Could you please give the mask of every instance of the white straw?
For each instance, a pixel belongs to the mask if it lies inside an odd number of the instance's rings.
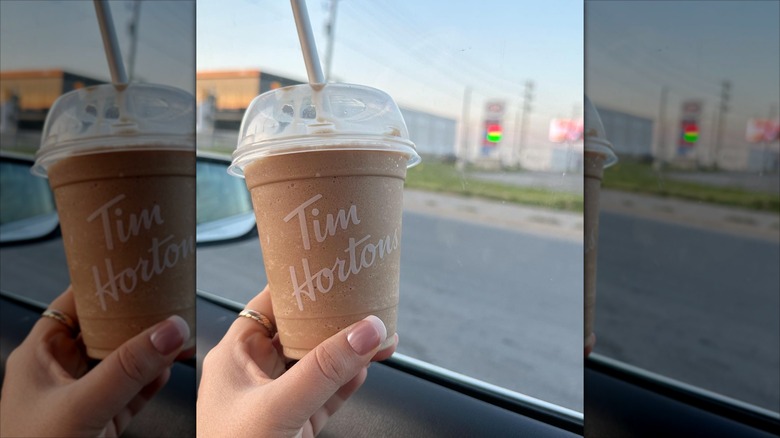
[[[110,13],[110,8],[107,0],[94,0],[94,4],[98,21],[100,28],[112,80],[116,84],[126,84],[128,81],[118,44],[113,22]]]
[[[317,52],[305,2],[305,0],[291,0],[291,3],[302,50],[310,84],[324,84],[325,80]]]

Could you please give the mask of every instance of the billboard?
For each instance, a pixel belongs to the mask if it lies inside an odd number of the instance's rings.
[[[699,139],[700,131],[700,117],[702,109],[702,101],[698,100],[689,100],[683,102],[681,112],[680,129],[678,139],[678,156],[683,157],[694,157],[695,147]]]
[[[749,143],[769,143],[780,140],[780,120],[764,119],[749,119],[747,124],[746,139]]]
[[[550,121],[549,134],[549,141],[555,143],[561,143],[576,142],[582,139],[584,129],[583,124],[583,118],[577,119],[553,119]]]
[[[505,111],[505,102],[496,100],[486,102],[481,151],[483,156],[491,156],[500,144],[503,137],[503,118]]]

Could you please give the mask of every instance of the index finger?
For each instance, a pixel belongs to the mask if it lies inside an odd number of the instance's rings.
[[[257,365],[266,378],[276,378],[284,372],[284,360],[278,345],[278,336],[271,337],[266,328],[258,321],[236,315],[236,319],[218,345],[239,354],[233,356],[234,360],[247,360]],[[260,313],[269,319],[275,328],[275,321],[272,309],[269,286],[266,286],[260,293],[247,303],[244,309],[250,309]]]
[[[75,337],[78,332],[79,324],[74,297],[73,295],[72,286],[69,285],[67,289],[50,303],[46,310],[55,310],[64,314],[71,319],[75,327],[75,335],[68,325],[54,318],[46,317],[41,316],[32,329],[30,335],[39,338],[45,338],[58,333],[63,333],[70,337]]]
[[[263,325],[249,318],[241,317],[237,317],[227,332],[223,339],[229,339],[237,341],[243,341],[249,336],[259,332],[268,339],[273,339]],[[269,319],[273,327],[277,327],[273,311],[269,287],[267,284],[266,287],[246,304],[245,309],[252,310],[261,314]]]

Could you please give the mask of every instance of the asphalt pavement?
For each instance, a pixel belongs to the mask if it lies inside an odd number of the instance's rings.
[[[729,232],[716,231],[681,222],[663,221],[637,215],[604,211],[601,215],[597,285],[596,352],[690,384],[778,412],[780,408],[780,293],[780,248],[776,240]]]
[[[653,196],[607,190],[602,192],[598,269],[596,331],[598,339],[595,351],[669,377],[780,413],[780,268],[780,214],[754,211]]]

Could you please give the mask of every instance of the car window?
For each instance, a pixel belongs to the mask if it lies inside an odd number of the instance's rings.
[[[539,3],[531,8],[515,2],[327,2],[308,2],[309,13],[323,66],[331,81],[362,84],[384,90],[399,103],[410,135],[424,161],[408,171],[404,199],[399,320],[399,353],[582,413],[583,202],[582,173],[582,2],[573,1]],[[307,81],[289,3],[248,2],[226,9],[219,2],[199,1],[197,21],[198,35],[197,55],[198,149],[230,159],[242,116],[252,98],[265,91]],[[267,283],[257,236],[198,247],[198,289],[244,304]],[[212,197],[198,206],[200,219],[233,211],[233,198]]]
[[[197,177],[199,192],[197,208],[197,224],[201,224],[219,220],[251,212],[251,202],[244,189],[242,180],[232,178],[227,178],[225,166],[218,163],[203,160],[199,160],[197,164]]]
[[[256,225],[254,213],[249,195],[242,180],[230,176],[227,172],[228,160],[223,156],[206,156],[202,155],[198,157],[196,179],[196,239],[198,243],[203,243],[238,238],[246,235],[254,230]]]
[[[0,202],[0,242],[19,241],[43,237],[55,230],[58,223],[53,197],[46,181],[35,177],[29,172],[32,162],[29,157],[23,156],[16,158],[7,154],[0,154]]]
[[[775,413],[780,412],[780,270],[780,182],[778,176],[778,107],[780,100],[780,3],[759,1],[631,2],[588,1],[585,5],[586,41],[586,93],[600,112],[607,138],[612,142],[621,161],[604,172],[598,262],[595,352]]]

